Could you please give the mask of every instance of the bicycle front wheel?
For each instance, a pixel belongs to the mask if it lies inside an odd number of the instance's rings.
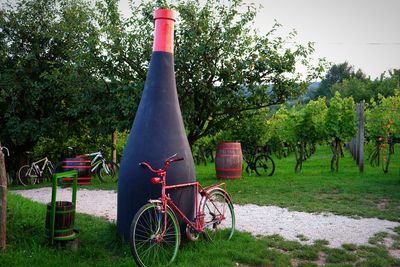
[[[223,189],[217,188],[211,191],[205,198],[204,203],[203,201],[202,211],[204,215],[204,231],[206,238],[213,240],[211,241],[224,240],[229,240],[233,235],[235,227],[235,217],[233,205],[227,193]]]
[[[178,222],[173,212],[169,209],[166,213],[162,213],[159,209],[156,204],[151,203],[143,206],[136,214],[132,222],[130,230],[130,248],[135,261],[138,265],[143,267],[164,266],[171,264],[174,260],[178,252],[180,241],[180,231]],[[165,214],[167,215],[165,227]]]
[[[18,179],[21,185],[27,186],[28,185],[34,184],[36,183],[37,175],[35,171],[31,169],[31,166],[27,165],[25,165],[21,167],[18,172]]]
[[[262,175],[272,176],[274,174],[275,168],[275,164],[271,157],[268,156],[264,154],[257,157],[255,163],[255,170],[257,174],[257,175],[261,176]]]
[[[99,173],[98,171],[100,181],[105,182],[116,182],[118,179],[118,173],[119,167],[115,162],[111,161],[105,161],[104,165],[102,164],[99,169]]]

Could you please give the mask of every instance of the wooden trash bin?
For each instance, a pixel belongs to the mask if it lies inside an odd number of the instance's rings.
[[[79,235],[78,229],[74,227],[75,215],[76,203],[77,189],[78,171],[76,170],[69,171],[60,173],[54,173],[52,181],[52,189],[51,202],[47,204],[47,211],[45,223],[45,229],[46,235],[49,239],[51,244],[54,244],[55,241],[71,241],[76,239]],[[66,177],[72,177],[73,181],[72,186],[72,193],[71,202],[67,201],[56,201],[57,197],[57,187],[58,181]]]
[[[54,238],[66,237],[74,235],[74,230],[75,210],[75,206],[72,202],[66,201],[56,201],[55,217],[54,224]],[[46,231],[50,232],[50,222],[52,203],[47,203],[46,226]]]

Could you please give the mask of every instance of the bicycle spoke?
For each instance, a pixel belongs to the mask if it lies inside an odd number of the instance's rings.
[[[131,248],[133,256],[140,266],[164,266],[170,263],[176,256],[179,244],[178,234],[179,228],[175,219],[173,219],[171,212],[161,213],[160,212],[155,204],[149,204],[140,209],[144,211],[138,213],[135,217],[132,223],[131,238],[132,236],[131,244],[134,244]],[[165,222],[165,216],[167,216],[167,220]],[[165,232],[163,233],[165,226]]]
[[[104,161],[103,163],[99,163],[98,168],[98,173],[99,177],[102,182],[116,182],[118,179],[118,165],[115,163],[111,161]]]
[[[211,240],[226,239],[230,239],[233,234],[234,230],[234,217],[232,204],[224,192],[220,190],[216,190],[210,193],[206,199],[202,210],[205,215],[204,222],[204,231],[206,231],[208,236]]]

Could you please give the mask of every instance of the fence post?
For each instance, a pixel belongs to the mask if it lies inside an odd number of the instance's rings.
[[[4,155],[1,149],[0,150],[0,249],[1,251],[6,249],[6,222],[7,202],[7,181],[5,165]]]
[[[364,134],[365,128],[364,130],[365,125],[364,106],[364,101],[361,101],[358,105],[358,116],[359,120],[358,127],[358,136],[357,140],[359,144],[358,145],[359,150],[358,151],[358,162],[359,170],[362,174],[364,170]]]

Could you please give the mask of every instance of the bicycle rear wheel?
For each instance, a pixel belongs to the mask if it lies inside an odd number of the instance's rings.
[[[37,176],[36,171],[31,168],[31,166],[27,165],[25,165],[21,167],[18,172],[18,179],[21,185],[27,186],[28,185],[35,184],[37,179]]]
[[[235,227],[235,216],[234,211],[233,204],[225,191],[221,189],[217,188],[214,189],[206,196],[201,209],[204,215],[204,230],[205,236],[213,241],[222,240],[229,240],[233,235]]]
[[[119,167],[115,162],[111,161],[105,161],[105,165],[103,165],[99,166],[99,170],[98,173],[100,181],[105,182],[117,182],[118,180],[118,175]]]
[[[160,266],[165,266],[171,264],[174,260],[178,252],[180,241],[180,227],[174,214],[169,208],[167,212],[166,231],[163,235],[164,225],[165,225],[164,214],[158,208],[156,204],[150,203],[143,206],[136,214],[132,222],[130,232],[130,248],[135,261],[138,265],[143,267]]]
[[[257,157],[255,163],[255,169],[256,173],[260,176],[263,175],[271,176],[274,174],[275,168],[275,164],[271,157],[270,157],[267,155],[264,154]]]

